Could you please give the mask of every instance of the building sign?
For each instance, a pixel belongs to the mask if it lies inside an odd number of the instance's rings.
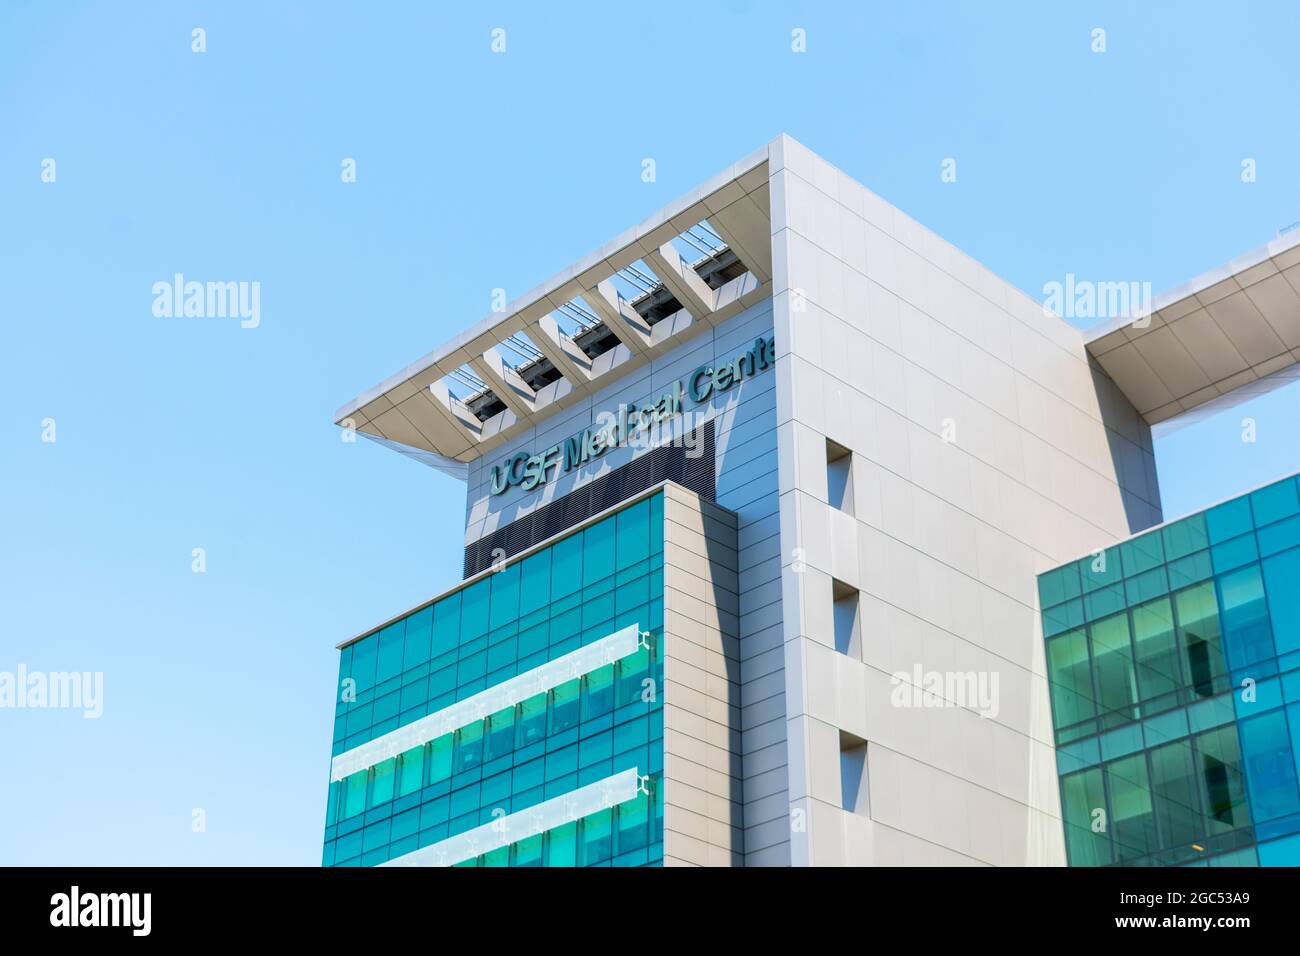
[[[742,352],[729,362],[702,366],[683,379],[677,380],[656,400],[639,407],[631,404],[620,406],[616,415],[606,415],[609,421],[594,424],[556,445],[535,454],[525,451],[512,455],[491,469],[491,495],[499,494],[516,485],[526,492],[599,457],[607,451],[627,444],[660,424],[681,414],[686,401],[698,406],[773,366],[775,362],[774,338],[758,338],[748,351]]]

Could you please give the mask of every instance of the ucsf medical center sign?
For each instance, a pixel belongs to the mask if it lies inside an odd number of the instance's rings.
[[[758,338],[750,349],[728,362],[701,366],[684,379],[676,380],[657,401],[637,407],[633,404],[620,406],[616,415],[608,415],[609,421],[590,427],[539,453],[521,452],[512,455],[491,469],[491,494],[497,495],[514,486],[529,491],[602,455],[607,451],[627,444],[664,422],[681,414],[686,400],[698,405],[773,366],[775,362],[775,344],[773,338]]]

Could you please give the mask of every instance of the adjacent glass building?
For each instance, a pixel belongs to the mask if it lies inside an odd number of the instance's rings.
[[[663,761],[662,659],[659,651],[663,620],[663,495],[655,494],[505,565],[342,647],[323,861],[325,865],[370,865],[400,860],[425,848],[427,859],[465,866],[652,865],[662,862],[663,810],[661,780]],[[521,832],[502,823],[537,808]],[[584,803],[571,798],[584,792],[593,798]]]
[[[1039,586],[1069,865],[1300,865],[1300,492],[1293,476],[1143,534],[1039,576]]]

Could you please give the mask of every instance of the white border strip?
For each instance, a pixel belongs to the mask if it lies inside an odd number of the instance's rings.
[[[451,866],[633,799],[641,789],[641,778],[636,768],[629,768],[614,775],[423,848],[405,854],[380,865],[414,867]]]
[[[337,781],[460,728],[467,726],[490,715],[634,653],[640,645],[640,628],[634,624],[467,698],[334,757],[331,764],[331,782]]]

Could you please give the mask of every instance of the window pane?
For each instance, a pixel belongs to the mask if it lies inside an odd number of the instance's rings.
[[[1161,847],[1169,849],[1183,849],[1188,857],[1196,853],[1190,848],[1192,844],[1205,837],[1203,820],[1198,801],[1196,776],[1189,739],[1151,750],[1151,771],[1157,821],[1159,826]]]
[[[1278,709],[1271,712],[1239,722],[1238,727],[1240,734],[1252,815],[1257,824],[1300,811],[1300,794],[1297,790],[1296,767],[1284,710]]]
[[[438,602],[434,608],[431,656],[435,658],[455,650],[459,643],[461,596],[462,592],[458,592]]]
[[[551,558],[552,548],[545,548],[521,562],[520,605],[521,615],[530,613],[548,604],[550,600]]]
[[[1268,605],[1277,654],[1281,655],[1300,649],[1300,547],[1266,559],[1263,563],[1263,572],[1266,588]]]
[[[486,634],[488,630],[490,589],[491,581],[490,577],[481,580],[461,591],[461,612],[459,641],[462,645]]]
[[[378,640],[378,635],[372,635],[352,645],[351,674],[346,676],[351,676],[356,682],[356,691],[358,695],[373,688],[375,681],[375,674]]]
[[[1157,532],[1148,534],[1129,540],[1121,545],[1121,555],[1125,576],[1131,576],[1155,568],[1164,563],[1164,556],[1161,535]]]
[[[1218,577],[1218,585],[1223,617],[1222,623],[1224,644],[1230,666],[1236,669],[1274,656],[1270,629],[1259,566],[1252,565]]]
[[[589,527],[582,533],[583,561],[582,585],[587,586],[601,580],[613,573],[615,569],[615,522],[607,519]]]
[[[369,774],[369,770],[362,770],[347,777],[344,782],[345,788],[343,818],[350,818],[364,811],[365,807],[366,793]]]
[[[492,715],[489,720],[490,728],[485,759],[490,760],[498,758],[513,752],[515,743],[515,709],[512,705]]]
[[[399,621],[387,627],[379,634],[378,659],[376,683],[380,683],[401,673],[405,642],[405,621]]]
[[[1249,824],[1250,818],[1246,805],[1243,771],[1236,727],[1226,726],[1202,734],[1195,738],[1201,805],[1205,807],[1207,825],[1211,836],[1222,834]]]
[[[551,733],[555,734],[577,725],[579,718],[579,695],[581,680],[576,678],[555,688],[552,695],[551,718]]]
[[[460,730],[455,734],[456,742],[453,763],[453,773],[458,774],[480,765],[483,760],[485,721],[478,721]]]
[[[572,593],[582,586],[583,552],[583,534],[575,534],[558,542],[552,548],[552,566],[551,587],[552,601]]]
[[[1047,643],[1048,671],[1053,710],[1058,728],[1064,728],[1094,717],[1096,711],[1086,636],[1080,629],[1054,638]]]
[[[1071,866],[1097,866],[1111,863],[1111,853],[1100,769],[1094,768],[1062,779],[1063,814],[1069,862]]]
[[[454,734],[447,734],[436,739],[431,743],[429,761],[430,759],[429,783],[432,784],[447,779],[451,774]]]
[[[1210,509],[1204,514],[1211,544],[1217,544],[1253,530],[1253,522],[1248,498],[1238,498]]]
[[[576,866],[577,831],[578,823],[572,822],[553,829],[546,833],[546,845],[545,849],[546,865],[551,867]]]
[[[617,851],[620,855],[645,846],[649,844],[649,822],[650,818],[649,794],[642,793],[632,800],[619,805],[617,809],[618,826]]]
[[[643,681],[650,676],[650,652],[648,648],[642,648],[620,661],[618,665],[618,683],[616,705],[620,706],[640,700],[646,688]]]
[[[1256,527],[1260,527],[1300,512],[1300,500],[1297,496],[1296,483],[1292,477],[1258,490],[1249,496]]]
[[[1117,854],[1121,860],[1148,854],[1159,847],[1147,770],[1145,754],[1140,753],[1108,765],[1105,772],[1110,796],[1111,818],[1110,822]]]
[[[521,840],[512,846],[511,866],[520,867],[542,866],[542,847],[544,834],[538,834]]]
[[[610,664],[599,668],[586,676],[583,681],[582,720],[586,721],[610,712],[613,707],[613,689],[614,665]]]
[[[1180,684],[1179,667],[1171,604],[1166,597],[1134,608],[1132,617],[1138,681],[1142,700],[1149,700],[1175,691]]]
[[[371,788],[370,807],[378,806],[391,800],[393,796],[396,773],[396,758],[388,758],[374,767],[374,775]]]
[[[1171,561],[1201,551],[1209,546],[1209,539],[1205,524],[1205,514],[1198,514],[1166,526],[1161,531],[1167,561]]]
[[[1129,635],[1128,614],[1119,614],[1092,624],[1089,629],[1097,679],[1099,709],[1106,726],[1113,726],[1136,718],[1137,686]]]
[[[432,608],[425,608],[406,619],[405,638],[405,646],[402,666],[404,671],[428,661],[430,652],[432,619],[433,615]]]
[[[490,612],[490,628],[495,629],[518,621],[519,612],[519,598],[520,564],[517,562],[506,566],[490,576],[491,585]]]
[[[582,822],[582,831],[580,849],[581,853],[580,866],[589,866],[608,861],[612,856],[612,810],[607,809],[585,817]]]
[[[1212,583],[1206,582],[1175,595],[1179,641],[1192,685],[1199,696],[1206,697],[1226,688],[1226,668],[1221,641],[1217,608]]]
[[[650,503],[647,499],[616,514],[617,529],[615,538],[617,554],[617,568],[621,570],[649,557],[649,542]]]
[[[525,700],[521,705],[519,741],[519,747],[526,747],[544,738],[546,731],[547,709],[547,693],[542,693]]]
[[[423,785],[424,760],[426,748],[422,745],[404,752],[400,758],[400,765],[398,789],[398,796],[404,796],[420,789]]]

